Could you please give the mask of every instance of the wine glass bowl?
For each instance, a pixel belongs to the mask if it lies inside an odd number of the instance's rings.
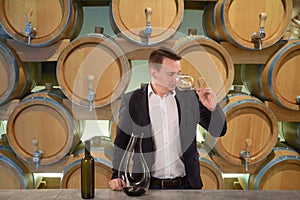
[[[194,86],[194,78],[192,76],[184,75],[179,75],[176,80],[176,84],[179,89],[185,90],[189,90],[193,88]]]
[[[194,84],[195,81],[193,77],[188,75],[178,75],[176,81],[176,86],[181,90],[190,90],[195,89]],[[206,82],[204,78],[205,77],[199,77],[197,80],[198,89],[204,89],[202,88],[206,87]]]

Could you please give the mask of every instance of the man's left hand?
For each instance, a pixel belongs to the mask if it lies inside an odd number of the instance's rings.
[[[210,87],[206,87],[208,88],[201,89],[197,89],[196,91],[199,97],[199,99],[202,103],[208,110],[213,111],[216,109],[217,103],[217,99],[216,95]]]

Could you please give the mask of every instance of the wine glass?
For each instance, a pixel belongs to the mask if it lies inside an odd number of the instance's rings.
[[[181,74],[180,76],[179,74],[176,80],[176,83],[177,87],[181,90],[191,90],[195,89],[194,86],[194,78],[192,76]],[[206,87],[207,87],[206,81],[205,81],[204,77],[200,77],[197,79],[198,89],[202,89]]]

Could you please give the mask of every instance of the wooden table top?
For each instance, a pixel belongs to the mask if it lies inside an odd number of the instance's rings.
[[[300,191],[298,190],[289,191],[283,190],[270,191],[256,190],[148,190],[143,196],[137,197],[131,197],[120,191],[112,191],[108,189],[96,189],[95,194],[95,199],[114,200],[125,200],[129,199],[154,200],[158,199],[160,200],[171,199],[173,200],[191,199],[220,200],[225,200],[229,199],[240,200],[273,200],[277,199],[284,200],[300,200]],[[13,189],[9,190],[3,189],[0,192],[0,199],[26,199],[30,200],[35,199],[44,200],[53,199],[58,200],[73,199],[71,200],[81,199],[80,189],[38,189],[40,190],[32,189],[25,189],[19,190]]]

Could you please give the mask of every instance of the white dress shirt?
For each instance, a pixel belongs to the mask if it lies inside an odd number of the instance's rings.
[[[184,164],[180,158],[182,154],[179,131],[179,123],[178,110],[175,97],[176,93],[174,91],[162,97],[154,93],[150,83],[148,87],[149,111],[151,122],[155,148],[155,153],[154,164],[152,170],[152,176],[158,178],[164,179],[169,178],[181,177],[185,176],[185,168]]]

